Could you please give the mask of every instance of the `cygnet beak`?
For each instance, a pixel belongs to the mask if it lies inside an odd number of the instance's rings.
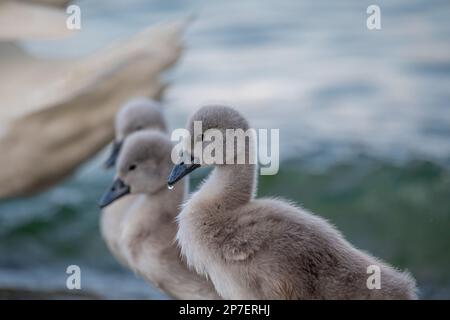
[[[112,144],[112,148],[110,154],[108,158],[104,163],[104,168],[109,169],[115,166],[117,158],[118,158],[121,148],[123,144],[123,141],[116,141]]]
[[[201,166],[200,164],[196,164],[194,163],[190,164],[186,164],[182,161],[181,163],[174,166],[168,178],[168,186],[172,186],[177,182],[190,173]]]
[[[130,193],[130,187],[126,185],[125,184],[120,178],[117,178],[113,183],[103,195],[98,203],[100,208],[103,208],[107,206],[116,200]]]

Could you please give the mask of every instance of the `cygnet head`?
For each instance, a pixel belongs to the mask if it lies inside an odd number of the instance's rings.
[[[120,109],[116,116],[115,125],[115,140],[112,147],[110,155],[104,164],[105,168],[110,168],[114,166],[118,157],[120,150],[125,139],[132,133],[143,130],[152,129],[166,131],[166,124],[162,110],[162,106],[157,102],[147,98],[142,97],[140,98],[136,98],[129,101]]]
[[[116,200],[128,194],[153,194],[164,188],[167,189],[166,180],[172,166],[171,157],[172,144],[168,136],[160,131],[152,130],[137,132],[129,136],[125,141],[118,159],[116,179],[110,187],[104,194],[99,202],[99,206],[103,208]]]
[[[171,186],[188,174],[201,166],[207,166],[212,165],[219,166],[240,163],[237,159],[244,155],[246,161],[248,161],[249,145],[249,139],[254,139],[252,132],[248,131],[249,125],[246,119],[237,111],[231,107],[223,106],[206,106],[201,108],[192,115],[188,122],[187,127],[189,134],[183,141],[182,161],[174,167],[168,179],[168,185]],[[241,135],[244,139],[244,143],[240,144],[236,142],[236,135]],[[213,146],[220,146],[212,153],[211,158],[208,151],[214,149]],[[222,156],[216,157],[216,153],[217,149],[222,150]],[[197,157],[201,153],[201,160]],[[201,122],[201,130],[198,129]],[[217,141],[216,137],[220,138]]]

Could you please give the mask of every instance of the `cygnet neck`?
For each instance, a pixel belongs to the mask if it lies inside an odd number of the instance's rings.
[[[203,196],[207,197],[217,205],[220,205],[221,209],[231,210],[247,203],[254,198],[255,194],[256,178],[256,165],[250,164],[236,164],[232,165],[222,165],[216,166],[212,173],[202,187],[199,196]]]

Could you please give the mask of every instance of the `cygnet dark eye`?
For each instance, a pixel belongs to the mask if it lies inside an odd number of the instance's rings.
[[[142,129],[143,127],[139,125],[140,126],[136,126],[135,130],[138,131]]]
[[[128,169],[130,170],[128,171],[132,171],[135,170],[137,166],[135,164],[131,164]]]

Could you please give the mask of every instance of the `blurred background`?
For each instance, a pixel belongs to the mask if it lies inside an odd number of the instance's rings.
[[[178,20],[193,14],[194,18],[183,35],[185,49],[179,62],[165,77],[171,84],[163,99],[171,129],[184,126],[187,116],[205,103],[225,103],[239,109],[256,128],[279,128],[281,164],[278,175],[259,177],[259,196],[283,196],[328,219],[338,227],[350,242],[400,268],[409,270],[417,280],[421,298],[450,299],[450,4],[447,0],[345,1],[256,0],[234,1],[214,1],[81,0],[72,2],[81,7],[82,29],[74,37],[54,42],[26,41],[23,46],[35,56],[52,59],[83,57],[115,40],[129,37],[150,24]],[[107,155],[103,151],[80,167],[69,178],[39,195],[0,200],[0,297],[51,297],[64,295],[67,265],[78,264],[82,271],[82,289],[78,295],[85,297],[165,299],[164,295],[120,266],[109,253],[99,234],[97,200],[111,181],[113,173],[104,171],[100,165]],[[366,28],[367,6],[377,4],[381,9],[381,30],[371,31]],[[206,172],[200,172],[193,176],[193,189]]]

